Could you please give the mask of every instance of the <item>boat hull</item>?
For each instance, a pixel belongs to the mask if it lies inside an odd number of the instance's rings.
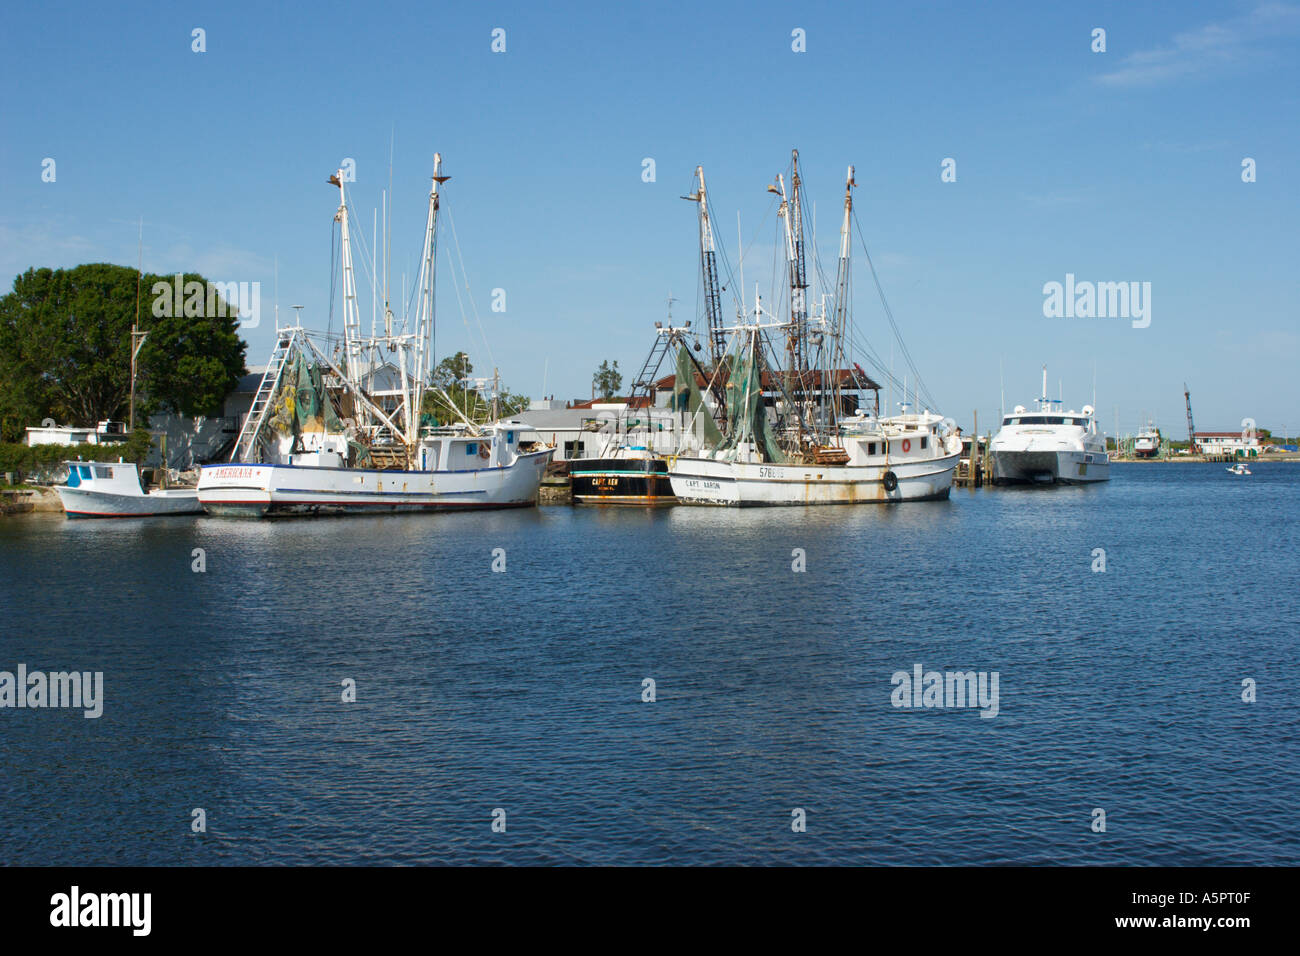
[[[67,518],[121,518],[201,514],[204,510],[194,492],[173,491],[162,494],[158,493],[134,495],[124,495],[58,486],[58,490]]]
[[[1103,453],[1070,450],[1054,451],[1004,451],[994,450],[992,454],[994,481],[999,484],[1028,483],[1088,484],[1109,480],[1109,456]]]
[[[661,459],[594,459],[571,462],[570,475],[574,503],[625,506],[654,506],[671,505],[676,503],[665,461]]]
[[[670,468],[672,490],[680,503],[734,507],[857,504],[937,500],[948,498],[958,457],[957,453],[936,459],[868,465],[814,465],[731,462],[679,457]],[[886,473],[894,475],[894,488],[886,488]]]
[[[553,452],[548,450],[519,455],[511,465],[461,471],[384,471],[290,465],[234,464],[203,466],[198,486],[198,500],[209,514],[230,517],[265,517],[363,514],[527,507],[536,505],[541,478]]]

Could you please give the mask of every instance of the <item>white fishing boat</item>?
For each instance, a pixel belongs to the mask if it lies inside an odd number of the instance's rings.
[[[1239,476],[1244,476],[1251,475],[1252,472],[1246,464],[1239,462],[1226,469],[1229,473]]]
[[[1063,410],[1063,401],[1047,398],[1046,366],[1043,367],[1043,394],[1033,412],[1020,405],[1002,419],[1000,430],[990,443],[994,482],[999,484],[1018,483],[1043,483],[1086,484],[1109,480],[1110,459],[1104,436],[1098,429],[1093,407],[1086,404],[1080,412]]]
[[[554,449],[521,446],[522,423],[507,421],[475,422],[468,414],[449,424],[429,423],[421,413],[429,384],[432,331],[434,327],[435,255],[442,157],[435,155],[419,283],[420,295],[412,328],[397,327],[385,293],[383,334],[361,335],[349,231],[349,213],[342,170],[329,179],[341,196],[335,220],[340,223],[344,314],[344,339],[333,357],[301,325],[278,331],[277,343],[229,463],[203,466],[198,485],[198,501],[212,514],[247,517],[426,511],[523,507],[536,505],[540,483]],[[396,354],[402,387],[380,398],[367,390],[367,372],[376,366],[380,353]],[[454,403],[443,391],[444,409],[455,410]]]
[[[706,384],[715,398],[711,406],[703,400],[693,376],[681,386],[694,391],[685,404],[695,411],[690,434],[697,450],[676,455],[668,466],[673,493],[680,503],[737,507],[851,504],[932,500],[948,497],[962,445],[951,421],[928,411],[880,418],[878,388],[855,362],[847,368],[845,341],[850,335],[850,257],[854,169],[848,167],[837,277],[833,296],[824,297],[820,316],[807,314],[801,181],[796,150],[792,157],[790,196],[782,175],[770,190],[779,195],[789,279],[789,320],[764,323],[761,299],[755,297],[754,321],[722,331],[733,335],[734,353],[716,364]],[[771,328],[785,333],[786,353],[783,370],[767,354],[766,333]],[[863,396],[868,389],[876,391],[875,414],[865,410]]]
[[[148,491],[143,487],[136,463],[120,461],[112,463],[69,461],[64,463],[68,471],[67,482],[56,487],[68,518],[118,518],[197,514],[203,511],[194,488],[179,488]]]
[[[1162,449],[1163,439],[1159,430],[1153,423],[1148,422],[1147,426],[1136,435],[1134,442],[1134,457],[1147,459],[1159,457]]]

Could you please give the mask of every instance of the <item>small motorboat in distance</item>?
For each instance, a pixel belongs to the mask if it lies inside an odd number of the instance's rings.
[[[1252,473],[1249,467],[1244,463],[1238,462],[1225,470],[1231,474],[1238,475],[1251,475]]]
[[[132,517],[197,514],[203,511],[194,488],[163,489],[147,492],[141,483],[137,465],[132,462],[101,462],[69,461],[64,463],[68,470],[67,483],[56,487],[68,518],[91,517]]]

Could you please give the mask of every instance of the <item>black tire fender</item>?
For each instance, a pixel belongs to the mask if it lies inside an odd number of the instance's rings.
[[[898,483],[897,477],[893,471],[887,470],[882,477],[883,486],[887,492],[892,493],[897,489]]]

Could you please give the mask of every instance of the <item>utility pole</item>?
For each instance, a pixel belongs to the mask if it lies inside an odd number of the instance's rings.
[[[139,331],[138,325],[140,305],[140,291],[142,275],[142,248],[143,220],[141,216],[139,231],[137,281],[135,309],[131,334],[131,354],[130,387],[128,433],[134,432],[135,410],[135,392],[137,373],[137,358],[140,350],[148,333]]]

